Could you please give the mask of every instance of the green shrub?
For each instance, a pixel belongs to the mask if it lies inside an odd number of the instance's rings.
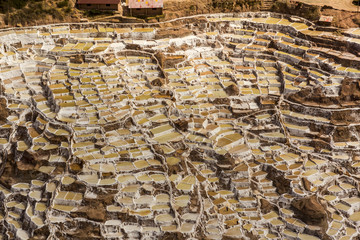
[[[92,17],[97,16],[102,14],[103,13],[99,10],[95,9],[90,9],[92,10],[86,10],[84,13],[85,16],[88,17]]]
[[[60,8],[69,7],[69,0],[64,0],[55,4],[58,6],[56,7]]]
[[[67,15],[68,14],[72,12],[72,8],[73,7],[69,6],[65,8],[64,11]]]

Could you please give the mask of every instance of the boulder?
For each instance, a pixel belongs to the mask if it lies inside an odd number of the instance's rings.
[[[306,191],[310,191],[311,187],[311,183],[308,179],[307,181],[307,178],[302,178],[302,182],[304,187]]]
[[[185,120],[178,120],[175,122],[175,126],[180,130],[185,132],[186,130],[187,132],[188,126],[188,122]]]
[[[303,198],[295,200],[294,199],[291,205],[298,211],[296,211],[299,218],[306,223],[312,225],[321,225],[325,222],[327,221],[327,214],[325,208],[321,205],[317,199],[317,197],[313,195],[313,196]]]
[[[9,116],[9,112],[7,108],[7,103],[5,98],[0,98],[0,124],[4,124],[5,123],[8,116]],[[5,88],[0,88],[3,89]]]
[[[235,96],[239,95],[239,90],[237,86],[233,84],[230,85],[225,89],[226,93],[230,96]]]
[[[264,214],[268,213],[273,210],[273,206],[270,202],[263,198],[260,199],[261,207],[261,212]]]
[[[160,86],[164,85],[165,81],[163,80],[165,79],[158,78],[154,79],[151,83],[151,85],[156,86],[162,87]]]

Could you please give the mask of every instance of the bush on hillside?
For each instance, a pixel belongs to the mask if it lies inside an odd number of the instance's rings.
[[[55,4],[58,6],[56,7],[60,8],[69,7],[69,0],[64,0]]]

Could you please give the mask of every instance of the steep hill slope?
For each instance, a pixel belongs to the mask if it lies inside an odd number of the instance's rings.
[[[6,25],[15,26],[20,24],[24,26],[31,25],[36,25],[50,23],[66,22],[70,22],[79,21],[80,17],[78,11],[75,7],[75,0],[57,0],[53,1],[45,0],[15,0],[11,1],[4,1],[0,2],[0,7],[1,19],[0,26],[4,27]]]

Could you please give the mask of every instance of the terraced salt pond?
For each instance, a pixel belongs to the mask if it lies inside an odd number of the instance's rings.
[[[321,89],[321,100],[342,97],[346,80],[358,81],[360,74],[359,58],[353,54],[360,46],[359,29],[348,29],[341,35],[326,31],[303,19],[267,13],[244,13],[198,16],[154,25],[80,24],[51,25],[31,28],[2,30],[0,38],[0,75],[1,91],[10,115],[0,129],[1,182],[0,189],[0,239],[45,239],[47,235],[53,239],[160,239],[164,238],[217,239],[229,238],[258,239],[357,239],[359,235],[360,200],[359,196],[360,146],[359,101],[321,103],[307,99],[304,103],[295,100],[310,96],[313,89]],[[193,32],[184,36],[166,36],[166,28],[189,28]]]

